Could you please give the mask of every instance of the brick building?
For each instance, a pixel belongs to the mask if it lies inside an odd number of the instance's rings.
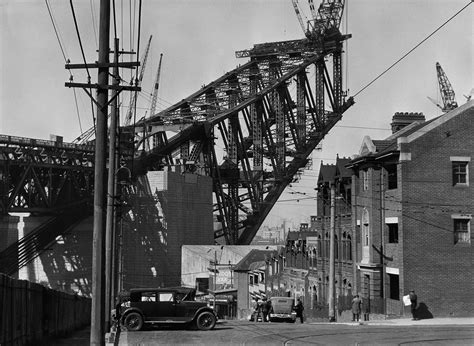
[[[421,113],[395,113],[392,122],[392,135],[382,140],[364,138],[358,155],[351,159],[337,157],[335,165],[321,164],[318,180],[318,214],[311,217],[311,224],[301,224],[300,231],[288,233],[283,267],[278,274],[280,281],[290,288],[289,294],[304,297],[307,313],[321,304],[327,304],[329,272],[330,186],[334,184],[336,188],[335,211],[335,276],[336,304],[339,311],[348,309],[351,295],[357,293],[362,296],[364,312],[400,315],[409,314],[409,307],[403,307],[402,298],[413,288],[418,295],[419,313],[422,318],[437,316],[472,316],[474,312],[474,277],[471,220],[474,210],[471,154],[474,150],[473,128],[474,102],[471,102],[427,122]]]
[[[358,157],[354,158],[348,166],[353,170],[352,183],[353,218],[357,223],[356,230],[361,235],[357,240],[357,276],[355,280],[363,299],[370,298],[372,311],[398,315],[409,312],[403,308],[402,299],[412,288],[417,292],[421,317],[442,316],[466,316],[474,314],[474,253],[470,225],[474,209],[474,195],[471,157],[474,150],[473,129],[474,103],[473,101],[429,121],[425,121],[421,113],[395,113],[392,124],[393,134],[384,140],[373,140],[368,136],[364,138]]]

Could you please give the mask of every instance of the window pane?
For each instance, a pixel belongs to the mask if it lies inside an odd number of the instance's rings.
[[[160,293],[159,296],[159,301],[162,302],[168,302],[173,300],[172,297],[173,297],[172,293]]]
[[[453,182],[454,185],[459,184],[466,184],[467,182],[467,162],[452,162]]]
[[[398,243],[398,224],[386,224],[388,225],[389,235],[389,243]]]
[[[469,224],[470,220],[468,219],[455,219],[454,222],[454,242],[455,244],[460,243],[464,243],[469,244],[470,242],[470,231]]]

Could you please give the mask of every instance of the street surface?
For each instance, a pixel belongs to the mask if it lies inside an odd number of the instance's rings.
[[[474,325],[422,325],[404,326],[398,325],[390,326],[346,324],[318,324],[258,323],[243,321],[222,321],[212,331],[203,331],[191,330],[175,327],[149,327],[145,330],[137,332],[121,332],[118,345],[174,345],[178,344],[195,345],[403,345],[474,345]]]

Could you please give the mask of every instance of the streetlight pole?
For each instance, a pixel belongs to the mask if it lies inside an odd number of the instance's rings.
[[[217,252],[215,249],[214,264],[214,309],[217,314],[216,303],[216,295],[217,281],[216,283],[217,277]]]
[[[336,322],[335,303],[335,185],[333,181],[330,190],[331,194],[330,205],[330,239],[329,278],[329,293],[328,297],[329,307],[329,322]]]

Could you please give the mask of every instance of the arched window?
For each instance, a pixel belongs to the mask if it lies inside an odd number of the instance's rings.
[[[334,237],[334,247],[335,259],[338,260],[339,258],[339,249],[338,238],[336,234]]]
[[[362,236],[362,262],[367,264],[370,260],[370,246],[369,248],[370,240],[370,226],[369,213],[368,211],[365,207],[362,214],[361,226]]]
[[[347,258],[350,262],[351,261],[353,260],[352,255],[352,240],[350,235],[347,235]]]
[[[322,246],[321,235],[318,235],[317,238],[317,255],[318,257],[322,257],[323,256],[322,251]]]
[[[329,237],[329,233],[327,233],[326,232],[324,241],[325,245],[324,256],[325,258],[329,258],[330,241]]]
[[[363,212],[362,219],[362,242],[363,246],[369,246],[369,214],[367,209],[365,207]]]
[[[342,248],[341,259],[344,261],[348,260],[347,259],[347,235],[345,231],[342,236]]]

